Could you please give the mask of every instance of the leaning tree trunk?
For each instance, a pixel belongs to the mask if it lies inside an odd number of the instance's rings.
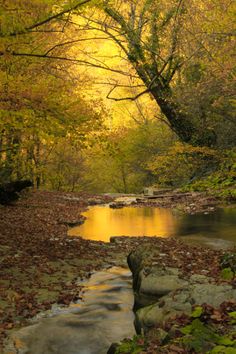
[[[182,142],[188,143],[193,145],[202,146],[214,146],[216,143],[216,135],[213,131],[208,129],[207,127],[203,130],[192,120],[190,115],[184,112],[181,108],[179,104],[176,100],[169,84],[165,78],[159,76],[155,69],[154,65],[138,65],[137,66],[135,62],[134,67],[138,75],[145,85],[149,90],[159,107],[161,111],[165,116],[169,124],[171,129],[175,132]]]
[[[188,143],[193,145],[202,146],[214,146],[216,143],[216,135],[213,131],[208,129],[207,127],[203,130],[192,120],[190,115],[184,112],[175,98],[171,89],[170,85],[166,82],[165,78],[159,76],[157,71],[155,71],[155,66],[151,65],[138,65],[137,66],[135,62],[134,67],[138,75],[145,85],[149,90],[159,107],[161,111],[165,116],[169,124],[171,129],[175,132],[182,142]]]
[[[170,96],[158,89],[152,89],[151,92],[161,111],[167,119],[171,128],[179,137],[183,142],[189,143],[193,142],[194,135],[196,135],[196,129],[193,124],[177,106],[173,101]]]
[[[176,73],[182,64],[181,58],[178,57],[179,34],[182,24],[182,9],[181,2],[177,5],[173,6],[172,11],[166,13],[166,18],[170,20],[163,21],[158,17],[160,11],[155,1],[144,1],[143,7],[139,8],[136,3],[131,2],[129,11],[122,9],[109,6],[107,1],[104,11],[115,23],[119,25],[119,31],[120,37],[111,33],[112,28],[107,24],[109,29],[107,33],[120,47],[127,57],[146,87],[145,92],[150,92],[168,121],[171,128],[178,136],[181,141],[195,145],[212,146],[216,144],[216,136],[214,132],[206,127],[203,131],[191,118],[191,116],[182,111],[171,90],[171,82],[173,82]],[[170,34],[168,43],[163,36],[163,28]],[[170,19],[173,20],[171,25]]]
[[[171,95],[164,90],[157,89],[153,89],[151,92],[158,105],[160,109],[167,119],[172,130],[177,134],[181,141],[194,145],[201,146],[214,146],[216,143],[216,135],[213,130],[211,130],[205,127],[204,131],[191,121],[191,118],[178,107],[177,103],[172,99]]]

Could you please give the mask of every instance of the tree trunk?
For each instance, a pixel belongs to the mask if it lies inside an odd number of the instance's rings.
[[[172,97],[171,93],[168,89],[166,90],[154,88],[151,92],[162,112],[166,117],[169,123],[172,130],[177,134],[181,141],[194,145],[201,146],[214,146],[216,143],[216,135],[213,131],[208,129],[207,127],[203,130],[196,126],[191,120],[185,113],[181,111],[177,104]]]
[[[104,9],[106,13],[114,22],[120,26],[120,33],[121,39],[107,31],[108,35],[116,42],[125,53],[129,61],[133,66],[139,77],[143,82],[147,89],[145,92],[150,92],[168,121],[171,129],[177,134],[181,141],[195,145],[205,146],[212,146],[216,144],[216,135],[213,131],[199,125],[195,121],[191,120],[191,116],[182,111],[171,90],[171,83],[182,64],[182,61],[178,54],[179,38],[178,36],[182,25],[182,10],[181,1],[178,5],[174,5],[171,13],[166,11],[166,17],[170,16],[175,21],[173,26],[170,21],[161,22],[156,18],[159,13],[159,8],[154,1],[148,2],[147,0],[141,10],[136,6],[131,6],[130,11],[113,7],[107,5]],[[139,18],[138,27],[136,22],[135,18]],[[169,37],[163,34],[169,32]]]
[[[177,107],[171,99],[171,97],[169,97],[165,94],[164,94],[159,90],[154,88],[151,92],[153,96],[160,108],[163,114],[164,114],[168,121],[173,131],[178,135],[182,142],[183,141],[189,143],[193,140],[194,132],[195,134],[195,129],[193,125]]]

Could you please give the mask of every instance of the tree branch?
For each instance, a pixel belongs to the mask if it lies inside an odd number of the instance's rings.
[[[107,66],[104,66],[90,62],[85,60],[81,60],[72,58],[56,56],[51,55],[49,56],[45,54],[24,53],[22,53],[7,51],[5,52],[0,52],[0,57],[5,55],[8,54],[13,56],[22,57],[29,57],[36,58],[49,59],[65,61],[71,62],[75,64],[81,64],[87,66],[105,70],[117,73],[130,77],[130,73],[125,72],[121,70],[119,70],[113,69]]]
[[[11,32],[7,34],[0,34],[0,38],[1,37],[15,36],[25,34],[36,28],[37,28],[45,24],[62,16],[67,13],[75,10],[81,6],[91,1],[92,0],[82,0],[82,1],[71,7],[63,10],[58,13],[48,17],[45,19],[41,21],[35,23],[30,26],[27,27],[22,30],[18,31]]]
[[[80,42],[92,40],[94,40],[93,36],[92,38],[83,38],[75,40],[68,41],[61,43],[55,45],[48,50],[45,54],[46,56],[55,49],[59,47],[62,47],[67,45],[74,44]],[[98,38],[97,36],[96,40],[101,39],[101,40],[105,40],[109,38],[102,37],[100,37]]]
[[[119,86],[116,85],[109,91],[106,97],[107,98],[116,101],[122,101],[127,100],[134,101],[136,100],[143,95],[152,91],[150,90],[159,87],[157,86],[152,86],[155,81],[157,77],[154,77],[153,79],[145,90],[134,96],[130,96],[121,98],[110,97],[111,93]]]
[[[112,93],[117,87],[118,86],[114,86],[108,93],[106,97],[106,98],[117,102],[118,101],[123,101],[127,100],[134,101],[143,95],[151,91],[150,90],[149,88],[143,91],[135,96],[129,96],[120,98],[110,97],[110,96]]]

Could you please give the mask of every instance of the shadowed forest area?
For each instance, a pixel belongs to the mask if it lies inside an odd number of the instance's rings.
[[[109,354],[182,354],[209,353],[234,354],[236,350],[236,264],[235,247],[227,251],[223,248],[235,241],[232,235],[236,192],[235,38],[236,2],[231,0],[0,0],[0,281],[0,354],[74,354],[79,347],[78,353],[103,354],[106,347]],[[105,331],[95,342],[96,329],[91,331],[91,350],[86,347],[90,334],[85,333],[85,346],[77,329],[79,318],[68,320],[69,335],[74,339],[60,346],[62,335],[45,320],[45,328],[36,322],[37,339],[31,331],[33,320],[44,311],[50,311],[56,305],[66,310],[84,298],[84,286],[82,280],[101,270],[112,281],[118,273],[134,300],[135,328],[137,335],[118,344],[107,340]],[[68,236],[69,228],[86,223],[86,216],[80,214],[95,205],[113,209],[132,208],[130,215],[136,215],[136,208],[146,208],[146,217],[151,227],[153,223],[151,208],[159,208],[160,224],[167,233],[152,237],[142,233],[133,237],[113,237],[109,243],[100,235],[91,240],[75,233]],[[190,236],[198,240],[203,232],[220,241],[217,249],[208,248],[207,237],[198,245],[168,234],[172,225],[179,225],[179,236]],[[124,275],[126,270],[113,270],[107,275],[106,271],[112,267],[127,267],[127,257],[133,280],[133,290]],[[199,235],[194,234],[191,216],[199,212]],[[133,200],[117,201],[116,194],[134,194]],[[115,305],[105,304],[105,311],[117,311],[123,298]],[[51,333],[55,333],[56,342],[39,342]],[[219,224],[231,235],[218,237],[221,231],[214,229]],[[190,216],[180,228],[178,217],[185,214]],[[168,209],[165,219],[160,208]],[[80,325],[82,334],[88,328]],[[130,227],[136,219],[129,218]],[[112,333],[119,332],[108,325]]]

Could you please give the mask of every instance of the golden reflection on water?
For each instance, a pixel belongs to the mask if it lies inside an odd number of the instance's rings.
[[[104,206],[96,206],[91,208],[83,214],[87,219],[83,225],[70,229],[68,233],[71,236],[81,236],[86,239],[99,240],[109,242],[111,236],[153,236],[170,237],[174,232],[177,225],[177,220],[170,209],[162,209],[146,207],[138,208],[132,207],[128,207],[120,209],[114,209]]]

